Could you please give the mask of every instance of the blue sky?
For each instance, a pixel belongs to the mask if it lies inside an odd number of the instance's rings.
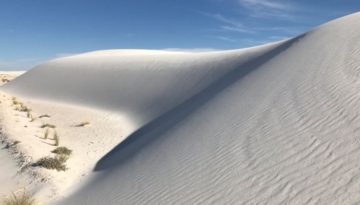
[[[0,70],[24,70],[49,59],[93,50],[123,48],[166,49],[229,49],[248,47],[295,36],[329,20],[359,11],[360,7],[360,0],[0,0]]]

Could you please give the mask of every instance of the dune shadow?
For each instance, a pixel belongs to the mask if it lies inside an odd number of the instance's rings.
[[[93,171],[102,171],[121,164],[128,159],[135,155],[137,151],[161,138],[160,136],[179,122],[183,120],[191,113],[213,98],[215,96],[223,90],[231,85],[241,78],[253,71],[288,48],[293,44],[306,35],[304,34],[289,40],[279,45],[266,53],[243,64],[229,72],[201,91],[188,99],[174,108],[168,111],[150,122],[134,132],[125,140],[115,147],[98,161]]]

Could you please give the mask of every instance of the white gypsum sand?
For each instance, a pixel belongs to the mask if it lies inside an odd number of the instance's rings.
[[[1,165],[0,174],[0,185],[1,183],[0,190],[0,196],[2,196],[8,194],[16,185],[16,179],[17,167],[16,163],[12,157],[7,151],[5,148],[5,145],[1,145],[0,148],[0,161]]]
[[[333,21],[295,38],[254,48],[236,50],[195,53],[183,52],[133,50],[113,50],[93,52],[54,60],[40,65],[2,87],[3,92],[17,96],[38,114],[50,114],[49,123],[56,125],[62,144],[75,151],[68,162],[69,170],[62,172],[39,169],[44,176],[49,176],[56,195],[51,202],[59,204],[279,204],[356,204],[360,199],[360,117],[360,56],[360,13]],[[35,158],[46,155],[50,150],[49,145],[40,142],[28,135],[22,151]],[[11,129],[16,125],[9,123],[5,125],[9,136],[17,137]],[[89,121],[90,125],[83,127],[71,126],[82,121]],[[35,123],[27,125],[35,133],[39,132]],[[40,190],[38,197],[45,196]],[[7,115],[12,120],[10,110]]]

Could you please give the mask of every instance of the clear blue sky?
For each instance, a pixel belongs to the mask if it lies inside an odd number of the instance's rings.
[[[170,48],[193,49],[229,49],[253,46],[289,37],[295,36],[329,20],[358,11],[360,7],[360,0],[0,0],[0,70],[9,70],[28,69],[37,64],[46,60],[61,56],[100,49],[129,48],[162,49]]]

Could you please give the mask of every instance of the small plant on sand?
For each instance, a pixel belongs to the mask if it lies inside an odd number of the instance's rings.
[[[66,162],[69,158],[72,152],[73,151],[65,147],[58,147],[51,152],[57,155],[54,157],[44,157],[40,159],[35,163],[32,164],[32,166],[36,166],[43,167],[47,169],[54,169],[58,171],[64,171],[67,169],[65,164]]]
[[[44,135],[44,139],[47,139],[49,134],[49,129],[48,127],[45,131]]]
[[[59,147],[55,149],[51,152],[59,155],[69,155],[67,156],[71,155],[72,151],[73,150],[71,150],[66,147]]]
[[[27,112],[27,113],[31,112],[31,109],[30,109],[24,105],[22,103],[20,107],[18,110],[18,111],[23,112]]]
[[[37,167],[42,167],[48,169],[54,169],[58,171],[64,171],[67,169],[65,163],[67,159],[67,158],[61,156],[57,156],[55,157],[44,157],[40,159],[36,162],[32,164],[32,166]]]
[[[14,98],[13,96],[12,101],[13,105],[19,105],[20,103],[15,96]]]
[[[57,155],[57,157],[60,161],[64,163],[69,159],[70,155],[60,154],[61,155]]]
[[[2,81],[4,83],[10,82],[10,80],[6,78],[3,78]]]
[[[54,146],[59,146],[59,137],[56,131],[54,131],[54,139],[52,139],[56,142],[54,142]]]
[[[29,123],[30,122],[32,122],[36,120],[36,116],[35,118],[31,113],[29,117],[30,119]]]
[[[22,191],[17,193],[15,192],[10,195],[3,200],[3,204],[6,205],[35,205],[35,201],[30,194],[25,191],[26,190],[22,190]]]
[[[41,124],[40,128],[54,128],[57,126],[50,124],[47,123],[42,125]]]
[[[13,146],[14,146],[20,143],[21,142],[17,140],[13,142],[12,145]]]
[[[90,125],[90,122],[86,121],[80,123],[75,125],[75,127],[83,127],[87,125]]]
[[[46,114],[42,115],[40,115],[39,118],[50,118],[50,115]]]

